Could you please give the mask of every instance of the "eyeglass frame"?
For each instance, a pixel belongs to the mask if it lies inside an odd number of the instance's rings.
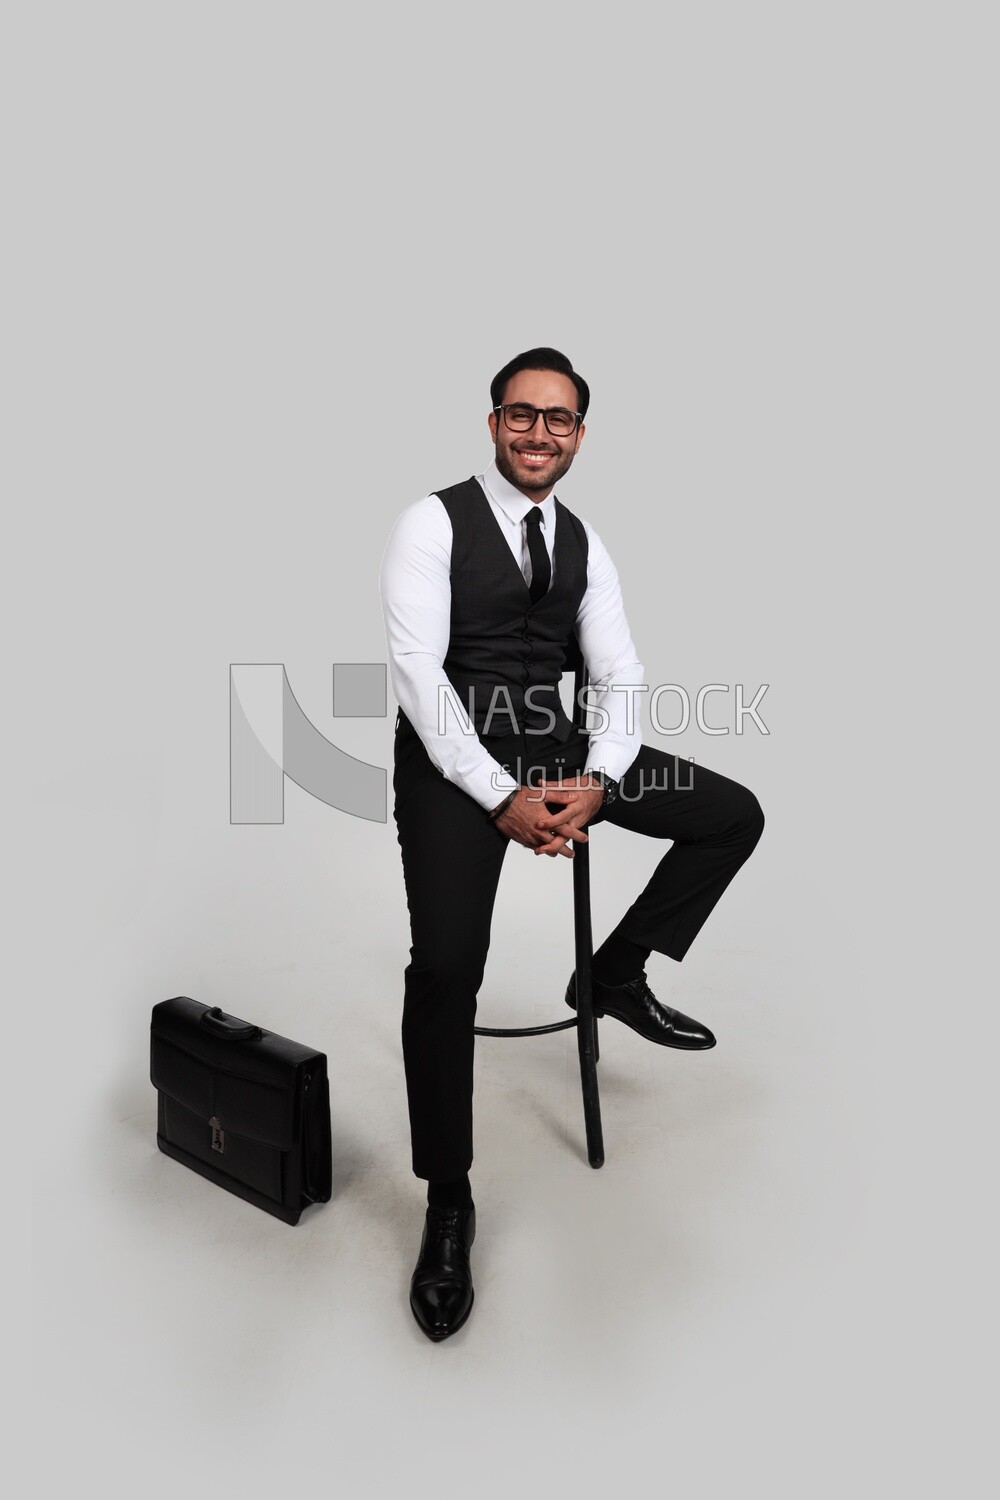
[[[531,403],[523,402],[515,402],[494,406],[493,413],[501,413],[505,427],[510,431],[523,433],[532,431],[537,423],[538,417],[542,416],[545,428],[549,435],[559,437],[569,437],[578,431],[583,419],[583,414],[563,407],[538,408]],[[507,420],[506,413],[509,408],[516,406],[530,408],[534,413],[534,417],[528,428],[513,428]],[[553,432],[549,425],[548,418],[549,412],[565,412],[575,418],[575,425],[568,433]]]

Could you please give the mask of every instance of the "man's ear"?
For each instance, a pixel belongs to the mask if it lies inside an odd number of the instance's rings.
[[[586,429],[585,425],[582,421],[577,429],[576,440],[576,446],[574,450],[574,454],[578,450]]]
[[[490,412],[488,416],[488,423],[492,440],[495,446],[497,440],[498,422],[497,416],[494,412]]]

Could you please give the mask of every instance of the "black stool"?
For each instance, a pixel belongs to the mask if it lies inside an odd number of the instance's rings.
[[[592,970],[593,958],[589,866],[590,842],[574,844],[573,875],[574,923],[577,1011],[573,1018],[541,1026],[514,1028],[474,1027],[476,1036],[519,1037],[549,1033],[574,1027],[577,1031],[587,1149],[590,1166],[596,1169],[604,1164],[604,1150],[597,1073],[599,1050],[596,1018],[593,1013]],[[566,667],[575,671],[573,723],[579,728],[583,728],[586,717],[583,702],[584,691],[589,681],[582,655],[574,636],[567,654]]]

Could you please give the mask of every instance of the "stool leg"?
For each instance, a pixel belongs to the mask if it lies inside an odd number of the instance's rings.
[[[598,1045],[592,995],[592,939],[589,878],[589,844],[577,844],[574,849],[574,920],[576,975],[577,1033],[588,1157],[591,1167],[598,1168],[604,1164],[604,1148],[597,1074]]]

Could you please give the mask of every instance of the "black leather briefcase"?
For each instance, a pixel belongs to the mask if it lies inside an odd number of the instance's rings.
[[[150,1075],[158,1094],[157,1143],[161,1151],[213,1182],[290,1224],[296,1224],[305,1205],[330,1200],[332,1183],[329,1089],[325,1054],[182,996],[159,1002],[152,1008]]]

